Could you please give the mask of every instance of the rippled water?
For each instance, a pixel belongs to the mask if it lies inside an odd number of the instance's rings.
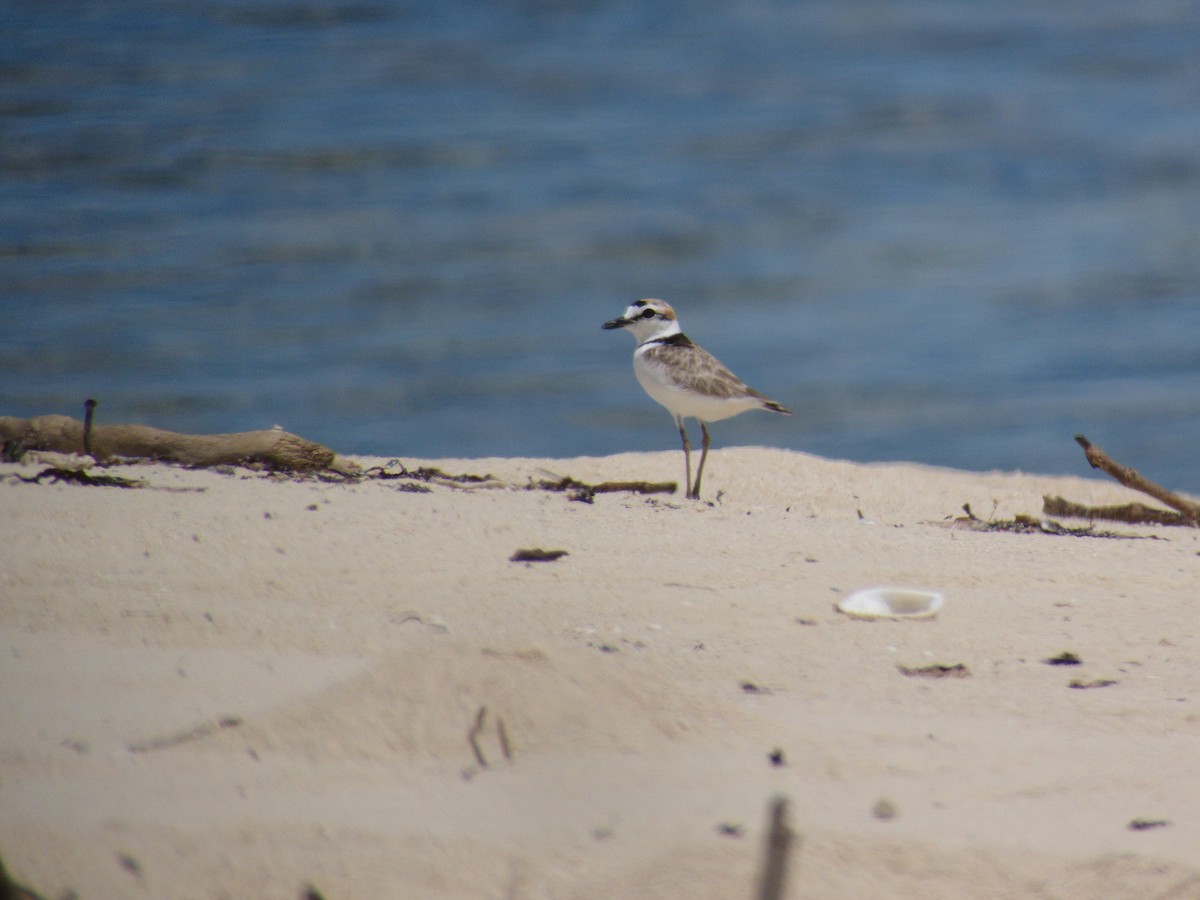
[[[753,385],[797,411],[792,420],[752,413],[714,426],[716,445],[763,443],[860,460],[912,460],[965,467],[1085,473],[1076,431],[1170,486],[1200,492],[1200,12],[1193,2],[725,2],[233,2],[9,2],[0,12],[0,414],[76,413],[94,396],[102,419],[208,433],[278,425],[346,452],[391,455],[575,455],[676,447],[674,426],[633,380],[630,337],[598,327],[638,297],[661,296],[675,304],[686,330]]]

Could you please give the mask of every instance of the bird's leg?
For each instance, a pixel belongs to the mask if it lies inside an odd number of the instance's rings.
[[[710,436],[707,430],[705,423],[701,420],[702,438],[702,453],[697,471],[694,485],[694,489],[690,496],[694,499],[700,499],[700,488],[702,475],[710,443]]]
[[[683,417],[677,416],[676,421],[682,441],[682,445],[685,456],[686,486],[685,497],[691,498],[692,494],[690,458],[690,442],[684,424]]]

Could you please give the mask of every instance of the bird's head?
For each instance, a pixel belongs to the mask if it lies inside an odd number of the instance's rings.
[[[643,299],[635,302],[628,307],[623,316],[604,322],[603,329],[627,328],[632,332],[639,343],[677,333],[680,329],[676,315],[672,307],[664,301],[656,299]]]

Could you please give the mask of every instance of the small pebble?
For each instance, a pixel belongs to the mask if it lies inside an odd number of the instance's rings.
[[[875,818],[884,821],[889,821],[894,819],[898,816],[898,811],[894,803],[886,798],[880,798],[874,805],[872,809],[872,813]]]

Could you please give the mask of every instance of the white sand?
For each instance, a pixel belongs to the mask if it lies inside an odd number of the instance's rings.
[[[783,450],[729,449],[712,452],[704,486],[712,505],[623,494],[601,495],[590,505],[541,491],[436,487],[429,493],[398,492],[397,481],[339,485],[143,465],[114,471],[152,484],[140,490],[0,481],[0,854],[13,877],[48,897],[295,898],[310,882],[329,900],[345,898],[752,898],[761,864],[769,799],[784,794],[799,841],[790,864],[792,898],[1200,897],[1200,531],[1111,525],[1127,539],[974,532],[947,526],[967,501],[981,517],[1039,513],[1044,492],[1091,504],[1139,499],[1109,481],[835,462]],[[586,481],[679,478],[679,452],[566,460],[438,460],[445,472],[489,473],[520,484],[549,472]],[[832,609],[839,596],[876,583],[940,589],[946,609],[929,621],[856,622]],[[963,663],[970,678],[905,677],[897,668]],[[557,562],[510,563],[517,548],[566,549]],[[480,707],[488,709],[477,743],[489,766],[479,767],[467,738]],[[1073,668],[1043,662],[1066,650],[1084,660]],[[0,467],[0,475],[37,473],[35,461]],[[511,761],[502,756],[497,719],[511,740]],[[1166,820],[1165,826],[1132,831],[1133,819]],[[872,813],[881,798],[896,810],[889,820]],[[1072,679],[1116,685],[1071,690]]]

